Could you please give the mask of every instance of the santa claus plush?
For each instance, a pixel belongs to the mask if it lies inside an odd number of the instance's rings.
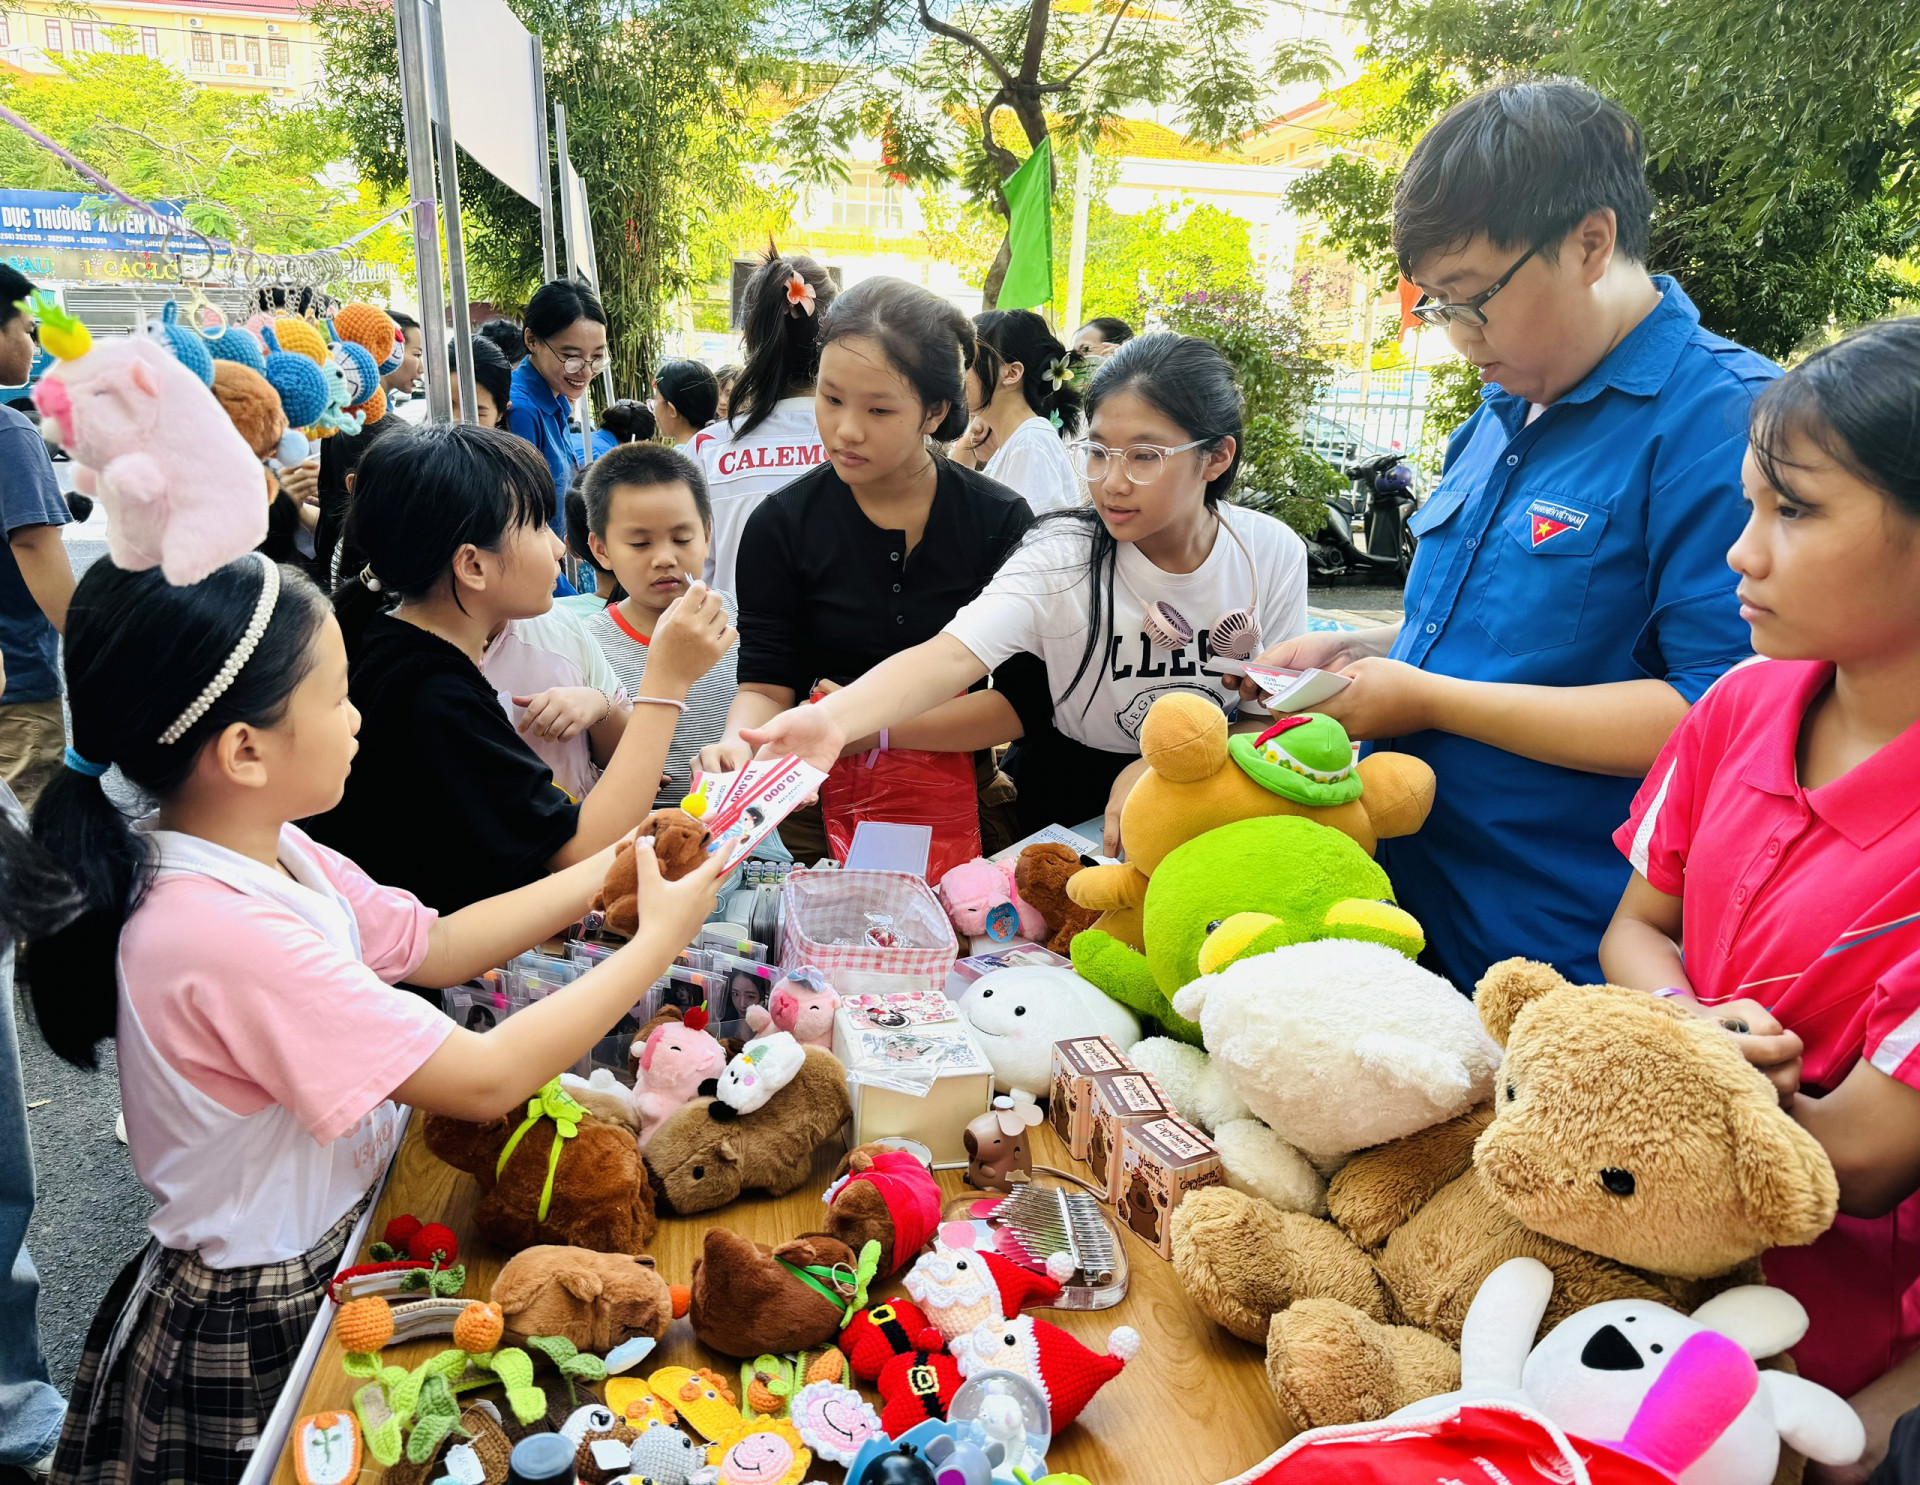
[[[1040,1274],[995,1254],[939,1244],[920,1257],[904,1278],[904,1285],[929,1320],[951,1343],[987,1321],[1012,1318],[1030,1307],[1047,1307],[1057,1303],[1062,1293],[1061,1282],[1073,1272],[1073,1261],[1064,1251],[1048,1258],[1050,1274]]]

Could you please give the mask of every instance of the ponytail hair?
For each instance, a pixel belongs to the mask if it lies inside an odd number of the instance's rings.
[[[1005,364],[1019,363],[1023,368],[1021,392],[1033,414],[1053,420],[1060,439],[1069,440],[1080,430],[1082,398],[1071,377],[1083,358],[1062,345],[1041,316],[1031,310],[989,310],[973,317],[982,359],[977,368],[983,390],[990,400]],[[1056,371],[1061,377],[1057,385],[1051,376]]]
[[[297,568],[281,567],[279,596],[256,646],[227,687],[176,742],[160,741],[234,655],[254,616],[265,578],[260,560],[250,555],[225,565],[197,584],[174,587],[157,568],[132,573],[103,560],[88,567],[71,600],[64,647],[74,751],[93,765],[116,765],[127,780],[158,801],[169,799],[190,776],[205,745],[237,721],[270,728],[283,720],[294,692],[314,664],[314,640],[328,612],[323,596]],[[70,922],[31,937],[25,963],[36,1018],[51,1049],[71,1063],[92,1068],[96,1043],[114,1035],[117,1009],[116,967],[121,929],[150,882],[151,869],[144,843],[103,788],[102,779],[69,766],[52,779],[32,811],[32,840],[70,875],[76,890]]]
[[[1244,450],[1244,400],[1230,362],[1212,342],[1197,337],[1154,332],[1127,340],[1095,372],[1086,399],[1086,417],[1090,425],[1103,401],[1124,391],[1140,398],[1200,445],[1195,452],[1204,457],[1229,436],[1235,440],[1235,453],[1227,469],[1206,484],[1203,502],[1213,512],[1230,494]],[[1090,528],[1089,579],[1091,594],[1087,641],[1078,669],[1062,697],[1072,694],[1102,653],[1111,629],[1118,544],[1093,508],[1078,507],[1044,517],[1045,522],[1078,522]],[[1083,709],[1091,704],[1094,688],[1090,688]]]
[[[953,443],[966,429],[970,420],[964,376],[976,361],[977,341],[973,323],[949,301],[925,288],[903,280],[884,276],[865,279],[838,297],[819,328],[822,347],[837,340],[857,338],[873,339],[890,366],[906,380],[925,411],[944,403],[945,415],[928,437],[942,443]]]
[[[743,307],[743,331],[746,359],[730,394],[729,421],[734,436],[745,436],[770,417],[778,400],[811,389],[816,376],[821,343],[819,332],[823,316],[836,295],[835,285],[823,266],[806,255],[782,255],[770,241],[768,254],[747,282]],[[811,312],[789,298],[795,276],[814,291]]]
[[[364,564],[358,571],[344,570],[332,600],[350,654],[357,652],[368,622],[401,599],[426,597],[447,582],[455,554],[468,544],[493,552],[512,528],[552,524],[558,499],[551,471],[531,443],[502,429],[455,423],[423,423],[386,436],[360,462],[342,543]]]

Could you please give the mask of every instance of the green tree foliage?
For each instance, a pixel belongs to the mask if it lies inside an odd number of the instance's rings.
[[[309,118],[276,110],[263,99],[200,87],[157,58],[89,51],[56,58],[61,74],[47,77],[0,77],[0,96],[7,105],[138,199],[183,199],[186,219],[205,234],[263,251],[292,253],[330,245],[382,214],[378,196],[326,173],[343,151],[342,139]],[[14,130],[0,131],[0,180],[21,189],[93,192],[98,188]],[[169,246],[192,252],[191,238]]]
[[[855,137],[878,138],[888,167],[904,182],[960,181],[971,199],[1005,216],[1002,186],[1025,158],[995,130],[1000,114],[1010,112],[1029,151],[1054,128],[1065,159],[1068,139],[1095,145],[1102,121],[1140,104],[1173,105],[1189,138],[1217,146],[1262,122],[1277,91],[1307,78],[1325,81],[1333,73],[1331,53],[1316,39],[1282,39],[1263,52],[1260,39],[1268,7],[1246,0],[1098,0],[1072,12],[1050,0],[907,0],[809,0],[803,25],[785,41],[794,58],[831,57],[834,65],[809,67],[799,82],[804,98],[780,123],[780,147],[802,179],[819,183],[841,174]],[[984,280],[985,303],[994,305],[1009,255],[1004,238]]]
[[[1432,367],[1427,394],[1422,438],[1415,460],[1432,483],[1442,471],[1450,437],[1480,406],[1483,383],[1477,367],[1464,359],[1454,359]]]
[[[1502,74],[1529,70],[1569,72],[1622,100],[1647,128],[1656,207],[1651,268],[1678,275],[1710,328],[1779,357],[1828,328],[1886,313],[1902,286],[1885,261],[1911,249],[1920,187],[1920,127],[1914,115],[1920,69],[1920,10],[1904,0],[1818,0],[1784,9],[1766,0],[1360,0],[1373,43],[1368,71],[1334,96],[1361,119],[1354,150],[1295,186],[1291,203],[1325,221],[1331,242],[1390,282],[1390,204],[1398,164],[1427,125],[1456,98]]]
[[[1233,366],[1245,400],[1245,436],[1235,502],[1276,515],[1307,537],[1324,525],[1326,496],[1340,488],[1340,476],[1301,446],[1296,432],[1303,414],[1328,383],[1332,369],[1315,355],[1305,320],[1296,306],[1251,288],[1220,291],[1198,289],[1163,298],[1148,297],[1136,302],[1136,321],[1211,340]]]
[[[723,276],[743,226],[782,222],[785,198],[756,184],[748,170],[756,137],[744,103],[756,76],[747,60],[757,7],[747,0],[510,0],[518,19],[543,40],[548,98],[566,105],[571,162],[586,181],[617,391],[626,396],[646,387],[677,298]],[[356,165],[378,186],[397,193],[406,189],[392,8],[378,0],[317,0],[311,12],[325,39],[328,88],[316,112],[347,139]],[[523,305],[542,277],[538,210],[461,153],[460,181],[471,295],[515,310]]]
[[[1083,285],[1082,322],[1103,314],[1131,320],[1144,300],[1163,303],[1195,290],[1257,292],[1259,277],[1252,253],[1249,226],[1243,219],[1209,205],[1187,202],[1156,204],[1140,214],[1118,214],[1097,199],[1090,204]],[[1067,253],[1061,249],[1069,240],[1072,210],[1071,193],[1065,193],[1055,209],[1055,305],[1066,305]]]

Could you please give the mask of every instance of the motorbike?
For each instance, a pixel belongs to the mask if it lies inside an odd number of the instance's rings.
[[[1341,579],[1404,584],[1418,541],[1407,525],[1418,505],[1412,467],[1400,453],[1388,452],[1348,465],[1344,471],[1350,487],[1327,501],[1325,525],[1308,544],[1310,578],[1318,583]]]

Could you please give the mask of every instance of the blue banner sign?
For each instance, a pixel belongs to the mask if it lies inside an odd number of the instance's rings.
[[[0,190],[0,248],[17,249],[154,253],[165,243],[168,251],[204,258],[206,247],[189,226],[183,214],[184,203],[176,200],[158,201],[150,204],[176,226],[170,243],[165,225],[110,198],[76,193]],[[215,251],[225,254],[228,245],[215,238]]]

